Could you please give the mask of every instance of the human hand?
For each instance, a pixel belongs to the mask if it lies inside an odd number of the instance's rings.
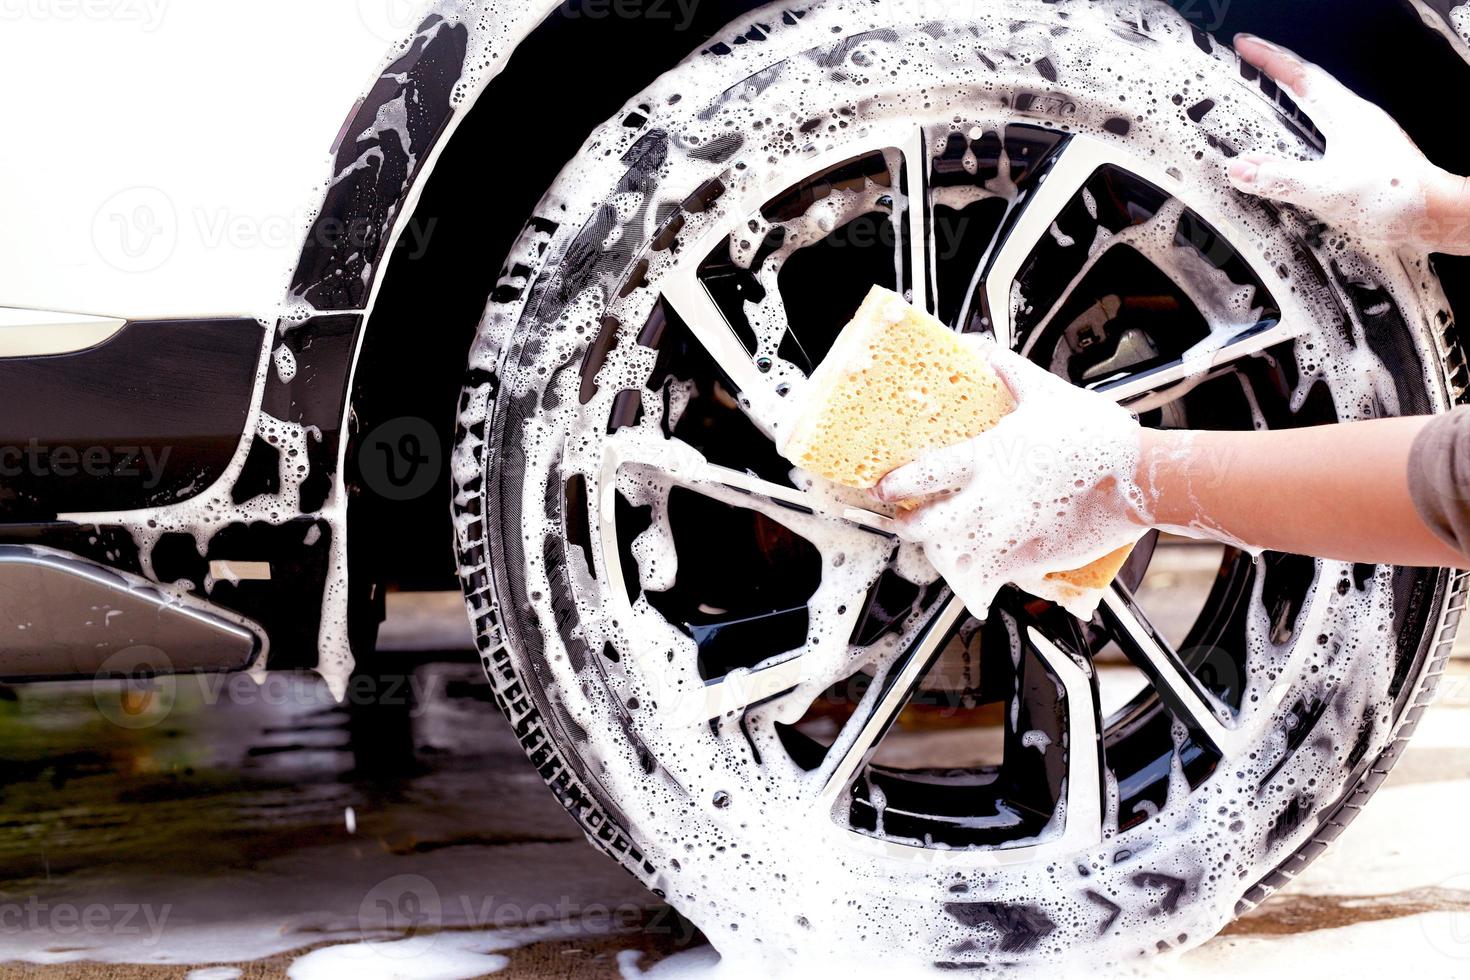
[[[1228,168],[1229,181],[1239,190],[1295,205],[1369,242],[1470,255],[1470,194],[1465,180],[1432,165],[1401,127],[1381,108],[1361,98],[1321,68],[1276,45],[1244,33],[1234,40],[1239,56],[1289,91],[1326,137],[1326,149],[1322,158],[1302,162],[1254,152],[1232,160]]]
[[[1002,585],[1013,582],[1032,594],[1052,597],[1046,574],[1080,568],[1138,540],[1145,530],[1143,498],[1135,482],[1141,429],[1133,415],[1106,397],[1076,387],[1013,352],[982,341],[984,352],[1017,401],[1017,408],[992,429],[962,444],[935,451],[887,475],[873,491],[884,502],[917,501],[921,506],[899,519],[901,537],[921,544],[929,560],[971,610],[980,615]]]

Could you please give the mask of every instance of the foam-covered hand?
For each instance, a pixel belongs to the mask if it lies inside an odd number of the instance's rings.
[[[1139,426],[1134,416],[1105,397],[1076,387],[1016,354],[985,341],[982,352],[1012,392],[1018,407],[990,430],[966,442],[930,453],[886,476],[873,491],[884,502],[916,501],[921,505],[900,519],[901,536],[922,545],[927,557],[974,614],[981,615],[1002,585],[1013,582],[1030,593],[1053,599],[1056,590],[1046,574],[1077,569],[1136,542],[1144,532],[1140,494],[1134,480],[1139,454]],[[1057,598],[1085,619],[1096,603],[1096,597],[1079,605]]]
[[[1250,35],[1239,35],[1234,43],[1241,57],[1286,89],[1323,133],[1327,147],[1322,158],[1303,161],[1256,153],[1235,158],[1228,166],[1229,180],[1237,189],[1304,208],[1328,224],[1344,229],[1369,242],[1465,254],[1470,248],[1465,181],[1431,164],[1402,128],[1381,108],[1359,97],[1323,69],[1274,44]]]

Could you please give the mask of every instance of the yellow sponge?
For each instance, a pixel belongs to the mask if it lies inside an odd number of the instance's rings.
[[[891,291],[875,286],[811,378],[802,396],[802,410],[781,450],[798,467],[842,485],[862,489],[872,488],[884,475],[930,451],[968,440],[994,426],[1016,406],[1007,388],[976,350],[935,319],[917,310]],[[1081,569],[1046,575],[1065,595],[1075,588],[1080,593],[1108,587],[1132,551],[1127,546]]]

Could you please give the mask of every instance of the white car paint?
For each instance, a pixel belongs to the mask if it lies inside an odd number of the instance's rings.
[[[329,147],[355,102],[378,71],[391,44],[414,29],[423,5],[419,0],[7,0],[0,4],[0,61],[12,82],[0,106],[0,305],[136,317],[220,313],[268,316],[277,308],[298,253],[308,212],[317,204],[328,172]]]

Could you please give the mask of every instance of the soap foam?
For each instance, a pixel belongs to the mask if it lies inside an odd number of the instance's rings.
[[[1351,232],[1366,241],[1433,249],[1442,244],[1446,229],[1429,218],[1429,188],[1436,171],[1397,122],[1382,109],[1364,100],[1319,67],[1308,63],[1298,84],[1286,86],[1325,137],[1326,149],[1319,159],[1314,153],[1283,159],[1276,154],[1255,155],[1245,158],[1260,165],[1256,180],[1242,183],[1232,170],[1231,179],[1241,189],[1305,208],[1326,224]],[[1254,43],[1276,48],[1270,43],[1257,39]]]
[[[902,522],[904,537],[922,544],[926,555],[974,616],[984,616],[1000,587],[1013,582],[1034,595],[1050,598],[1059,590],[1047,576],[1057,569],[1081,568],[1138,541],[1144,533],[1145,499],[1134,480],[1139,458],[1139,427],[1131,414],[1105,397],[1085,392],[1013,353],[984,343],[981,352],[1000,371],[1019,399],[1017,408],[976,439],[931,455],[911,469],[898,472],[883,490],[906,497],[913,488],[925,495],[943,495]],[[1080,619],[1091,620],[1101,594],[1066,591],[1054,598]]]
[[[515,613],[543,624],[567,623],[580,650],[617,649],[620,662],[569,653],[563,633],[546,627],[536,675],[549,701],[582,736],[578,750],[654,870],[648,882],[692,918],[740,969],[784,975],[808,965],[896,964],[909,973],[945,960],[1117,962],[1160,949],[1198,945],[1228,920],[1241,893],[1300,845],[1308,828],[1280,828],[1278,818],[1294,799],[1313,811],[1345,789],[1343,753],[1360,740],[1370,758],[1392,738],[1391,672],[1384,667],[1395,623],[1392,572],[1382,567],[1356,582],[1350,565],[1322,560],[1298,618],[1294,641],[1279,643],[1256,576],[1245,640],[1250,671],[1238,726],[1260,742],[1252,753],[1229,759],[1191,795],[1176,756],[1167,803],[1137,828],[1119,830],[1119,788],[1106,775],[1107,816],[1096,846],[1002,867],[991,850],[946,849],[888,835],[853,833],[817,804],[822,778],[789,760],[774,724],[799,718],[814,695],[866,665],[878,675],[863,704],[870,704],[918,623],[868,649],[848,646],[856,602],[891,559],[880,539],[822,515],[844,499],[832,488],[811,486],[814,514],[801,514],[751,498],[747,504],[814,544],[823,567],[797,688],[735,716],[707,722],[694,642],[639,597],[598,588],[573,558],[574,610],[540,543],[565,534],[558,516],[542,507],[548,475],[584,477],[592,500],[602,498],[606,446],[662,439],[663,405],[646,398],[641,421],[609,438],[605,423],[619,390],[641,385],[652,365],[626,328],[598,376],[599,390],[582,406],[574,365],[607,311],[629,326],[647,322],[660,282],[680,256],[668,250],[648,254],[648,286],[617,297],[614,283],[565,277],[557,288],[580,290],[560,304],[538,291],[541,309],[560,309],[514,362],[501,362],[523,312],[519,304],[492,304],[483,323],[472,366],[502,373],[501,402],[539,405],[511,450],[524,458],[524,584],[529,608]],[[1252,147],[1282,130],[1273,110],[1240,80],[1228,56],[1215,71],[1208,127],[1187,128],[1167,100],[1172,87],[1187,91],[1207,65],[1187,27],[1163,6],[1151,4],[1009,4],[1004,13],[966,6],[960,30],[924,20],[947,12],[925,4],[836,2],[814,4],[784,28],[780,9],[759,12],[724,33],[731,38],[759,29],[763,40],[727,47],[661,79],[628,106],[657,107],[653,123],[671,135],[655,181],[674,201],[714,177],[727,184],[726,201],[685,217],[684,243],[744,216],[725,211],[779,171],[800,174],[805,157],[877,134],[886,123],[925,120],[936,144],[950,131],[1000,130],[1016,90],[1062,88],[1072,109],[1063,124],[1102,140],[1118,140],[1113,105],[1129,106],[1127,146],[1176,170],[1201,201],[1238,216],[1237,234],[1262,244],[1276,300],[1301,325],[1302,392],[1321,380],[1345,421],[1397,405],[1365,341],[1362,319],[1310,284],[1290,237],[1307,229],[1294,217],[1244,213],[1220,179],[1219,137]],[[622,113],[593,136],[538,209],[571,229],[598,215],[614,221],[630,209],[605,206],[618,160],[641,134],[621,125]],[[660,587],[678,574],[665,503],[675,481],[655,466],[634,463],[612,477],[629,502],[653,507],[653,524],[633,549],[643,586]],[[1435,300],[1383,275],[1392,258],[1348,238],[1328,236],[1342,274],[1379,284],[1401,310]],[[968,924],[945,909],[956,902],[1033,911],[1050,925],[1023,949],[999,948],[1000,927]],[[455,469],[463,505],[482,474],[488,384],[469,393]],[[1212,291],[1210,272],[1179,257],[1169,268],[1200,296],[1220,331],[1251,315],[1256,297]],[[797,378],[801,372],[778,357],[779,313],[748,307],[759,350],[774,359],[772,378]],[[869,186],[830,199],[811,219],[818,231],[873,203]],[[1285,742],[1300,702],[1328,702],[1312,738],[1288,753]],[[651,238],[656,207],[635,212],[615,243]],[[1133,244],[1168,258],[1162,221],[1130,234]],[[912,545],[903,545],[895,565],[919,581],[935,573]],[[734,133],[745,138],[734,158],[718,162],[703,150]],[[1122,470],[1127,462],[1113,451],[1086,462],[1100,474]],[[1112,45],[1150,38],[1147,57],[1118,58]],[[539,269],[541,232],[530,232],[516,248]],[[598,583],[605,583],[619,559],[599,552]],[[802,216],[788,234],[801,241],[815,234]],[[1065,812],[1032,844],[1055,841]],[[735,240],[730,256],[743,262],[753,249]],[[987,192],[1014,198],[999,180]],[[463,508],[460,533],[473,541]]]

